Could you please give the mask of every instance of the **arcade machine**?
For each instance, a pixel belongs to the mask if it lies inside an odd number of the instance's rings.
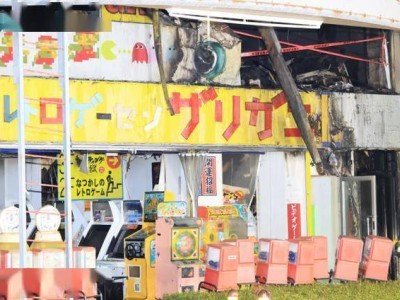
[[[106,253],[102,259],[97,260],[97,271],[102,276],[102,280],[99,281],[99,285],[103,292],[104,299],[122,299],[124,296],[124,283],[123,278],[126,278],[124,255],[124,239],[128,236],[138,231],[142,228],[143,218],[143,211],[141,203],[139,200],[124,200],[122,203],[122,218],[123,222],[117,235],[110,242]]]
[[[199,247],[201,220],[197,218],[192,218],[186,217],[186,202],[165,202],[158,205],[158,218],[156,222],[156,298],[161,299],[167,294],[182,292],[192,292],[196,290],[200,282],[204,280],[205,265],[200,262]]]
[[[225,240],[222,242],[236,246],[239,250],[238,266],[237,275],[237,282],[240,286],[240,284],[251,284],[255,282],[255,257],[254,253],[255,247],[255,242],[250,239],[239,239],[235,240]]]
[[[207,245],[211,244],[215,244],[224,240],[231,239],[248,239],[247,214],[247,205],[233,204],[235,205],[228,205],[213,207],[198,207],[198,215],[203,221],[203,226],[201,234],[200,257],[204,262],[206,260],[205,256],[207,249]]]
[[[125,238],[124,242],[125,256],[125,262],[127,278],[126,285],[126,295],[125,299],[129,300],[134,299],[155,299],[155,261],[156,257],[155,244],[155,226],[154,224],[157,218],[157,208],[160,203],[164,202],[164,192],[145,192],[143,210],[143,222],[142,229],[131,235]]]
[[[122,218],[122,201],[91,201],[91,218],[89,223],[84,230],[82,235],[78,242],[78,246],[90,246],[96,248],[96,256],[97,260],[103,259],[108,249],[113,238],[117,236],[123,223]]]
[[[207,261],[204,281],[199,283],[199,291],[201,288],[214,291],[224,291],[232,289],[237,290],[237,276],[239,260],[239,250],[237,246],[226,243],[220,243],[218,244],[212,244],[208,246],[207,255]]]

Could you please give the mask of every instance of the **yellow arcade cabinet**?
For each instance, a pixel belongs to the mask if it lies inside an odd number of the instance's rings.
[[[141,299],[147,299],[151,300],[155,299],[155,257],[156,253],[155,246],[155,223],[157,216],[157,205],[174,196],[168,192],[159,192],[153,191],[151,192],[145,192],[143,210],[143,222],[142,229],[135,233],[125,238],[124,243],[125,255],[125,264],[127,279],[125,286],[126,288],[126,300]]]
[[[125,251],[126,273],[128,278],[126,284],[126,300],[137,299],[155,299],[155,226],[149,226],[130,236],[125,239]]]

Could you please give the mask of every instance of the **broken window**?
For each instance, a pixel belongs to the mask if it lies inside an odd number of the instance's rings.
[[[301,90],[319,90],[357,92],[388,92],[390,86],[388,68],[385,64],[387,57],[386,37],[388,32],[382,30],[330,25],[324,25],[318,30],[291,29],[275,28],[286,62],[293,76]],[[279,84],[271,63],[265,52],[266,48],[263,41],[259,37],[258,28],[231,25],[232,30],[240,35],[242,42],[242,64],[241,73],[242,85],[247,87],[254,86],[261,88],[278,88]],[[304,50],[304,46],[309,47]]]

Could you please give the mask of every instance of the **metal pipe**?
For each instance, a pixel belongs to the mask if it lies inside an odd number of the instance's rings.
[[[26,179],[25,158],[25,113],[24,90],[23,58],[23,41],[22,32],[13,33],[14,52],[14,61],[15,67],[14,71],[15,81],[17,85],[18,103],[18,182],[19,216],[19,254],[20,258],[19,267],[22,268],[26,267],[26,255],[27,245],[26,241],[27,237],[26,230],[26,188],[25,183]]]
[[[280,44],[273,27],[259,27],[259,31],[270,54],[274,69],[277,74],[279,81],[286,96],[287,101],[295,121],[301,133],[301,135],[316,166],[319,174],[324,174],[323,166],[316,144],[313,138],[310,125],[307,118],[307,114],[299,92],[291,73],[290,72],[282,55]]]
[[[13,0],[11,4],[12,9],[11,13],[13,18],[15,22],[19,24],[20,22],[20,17],[21,13],[22,3],[21,1]]]
[[[161,33],[159,13],[159,10],[155,9],[154,8],[152,15],[153,28],[154,42],[158,65],[163,93],[165,101],[167,105],[168,111],[172,117],[175,113],[169,99],[168,89],[167,87],[164,69],[163,57],[162,52]]]
[[[72,211],[71,188],[71,143],[70,120],[70,107],[69,84],[69,74],[68,51],[68,37],[66,32],[58,33],[58,41],[61,46],[59,58],[60,58],[60,63],[59,65],[63,75],[60,79],[60,84],[62,89],[63,107],[63,134],[64,132],[63,141],[64,165],[65,195],[64,200],[65,222],[65,231],[66,253],[66,268],[73,268],[72,243]]]

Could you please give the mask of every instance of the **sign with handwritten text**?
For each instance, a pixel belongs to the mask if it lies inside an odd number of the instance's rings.
[[[123,199],[123,184],[122,179],[121,156],[107,156],[103,154],[88,154],[87,165],[80,169],[81,164],[86,162],[82,159],[82,155],[76,153],[71,156],[71,198],[74,200],[98,200]],[[65,183],[64,178],[64,163],[61,158],[58,163],[58,183],[59,187],[58,192],[58,199],[63,200],[65,196],[65,192],[64,187]],[[87,173],[80,171],[87,167]]]
[[[201,194],[203,196],[215,196],[217,195],[216,184],[216,156],[209,156],[208,158],[207,156],[203,169],[201,187],[202,187]]]

